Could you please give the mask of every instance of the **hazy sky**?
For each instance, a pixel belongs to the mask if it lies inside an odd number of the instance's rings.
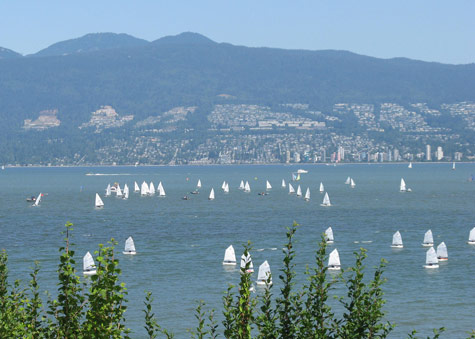
[[[78,37],[88,33],[99,32],[127,33],[140,38],[150,40],[187,31],[200,33],[218,42],[227,42],[238,45],[276,47],[290,49],[308,49],[312,50],[331,49],[349,50],[361,54],[385,58],[400,57],[448,63],[475,63],[475,0],[376,0],[372,1],[358,0],[209,0],[81,0],[0,0],[0,46],[12,49],[23,54],[33,53],[56,42]]]

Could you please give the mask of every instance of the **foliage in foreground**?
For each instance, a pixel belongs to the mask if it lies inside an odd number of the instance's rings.
[[[192,338],[218,338],[222,332],[223,337],[233,339],[258,338],[267,339],[280,338],[284,339],[301,338],[386,338],[396,325],[384,320],[382,283],[386,280],[382,277],[385,264],[383,259],[376,269],[371,280],[366,282],[364,278],[366,251],[362,249],[355,253],[356,261],[354,266],[349,268],[347,274],[328,275],[326,264],[327,259],[325,239],[323,235],[315,256],[315,267],[306,269],[306,283],[299,289],[295,288],[294,237],[298,224],[288,229],[283,264],[279,277],[283,285],[275,296],[269,279],[263,294],[253,298],[251,275],[242,269],[238,288],[230,286],[223,298],[223,329],[219,327],[215,317],[215,310],[206,311],[204,302],[200,301],[196,311],[197,327],[189,331]],[[37,263],[30,276],[31,280],[26,288],[21,288],[19,280],[10,285],[8,279],[7,256],[5,252],[0,252],[0,338],[129,338],[130,330],[125,325],[125,318],[127,289],[119,280],[121,272],[118,266],[118,260],[114,255],[115,242],[112,238],[108,246],[100,245],[96,252],[97,274],[82,283],[78,273],[69,234],[73,224],[66,223],[65,246],[60,248],[60,261],[58,268],[57,299],[50,298],[45,306],[40,296],[37,278],[39,270]],[[144,304],[145,328],[148,338],[174,338],[173,334],[159,326],[152,309],[153,296],[147,291]],[[339,298],[344,311],[340,318],[336,316],[327,301],[336,282],[343,282],[346,287],[346,296]],[[438,338],[443,329],[434,330],[434,338]],[[251,249],[249,242],[245,247],[245,254]],[[416,338],[415,330],[407,338]]]

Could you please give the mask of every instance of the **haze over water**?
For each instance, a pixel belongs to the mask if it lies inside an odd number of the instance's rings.
[[[146,289],[152,291],[155,298],[154,310],[160,325],[175,333],[178,338],[189,337],[185,329],[196,327],[194,312],[198,300],[203,299],[209,308],[215,308],[221,321],[221,299],[229,283],[238,284],[239,268],[225,269],[222,265],[224,250],[232,243],[239,258],[242,251],[242,244],[250,240],[254,249],[251,253],[256,271],[252,279],[257,279],[257,268],[264,260],[268,260],[274,277],[274,295],[281,284],[278,278],[286,229],[295,220],[300,224],[296,237],[297,267],[299,284],[305,283],[304,266],[313,263],[314,253],[321,233],[331,225],[336,239],[329,249],[338,248],[343,268],[354,264],[353,252],[362,247],[368,249],[367,270],[369,277],[382,257],[389,261],[384,276],[389,280],[382,286],[385,292],[387,319],[398,324],[390,337],[399,338],[416,329],[424,336],[430,334],[432,328],[447,327],[444,337],[465,338],[474,325],[473,307],[475,300],[473,281],[475,274],[475,246],[467,245],[468,233],[475,224],[475,211],[473,203],[475,183],[466,182],[469,175],[475,172],[475,164],[458,164],[454,172],[449,164],[415,164],[412,170],[405,164],[339,165],[261,166],[56,168],[8,168],[0,173],[0,230],[0,248],[5,248],[9,256],[10,281],[19,278],[26,284],[35,259],[41,261],[40,288],[55,294],[57,280],[58,248],[62,244],[64,225],[68,220],[74,223],[73,240],[80,272],[82,268],[82,256],[88,251],[92,252],[112,237],[119,241],[117,248],[123,280],[128,288],[128,309],[125,315],[134,337],[144,337],[143,304]],[[129,200],[103,197],[105,208],[98,210],[94,208],[94,196],[97,191],[102,197],[108,183],[127,183],[133,192],[134,180],[141,184],[143,180],[156,185],[162,180],[167,198],[145,197],[131,192]],[[439,269],[427,270],[423,268],[427,248],[420,246],[427,229],[432,229],[435,247],[444,240],[448,248],[449,260],[440,264]],[[309,170],[294,186],[301,184],[303,194],[308,186],[311,190],[311,202],[289,195],[287,189],[280,188],[281,180],[291,181],[291,172],[298,168]],[[122,256],[124,241],[129,235],[133,236],[138,254],[134,256]],[[334,206],[327,208],[319,206],[324,196],[317,191],[322,180]],[[390,248],[393,232],[401,231],[405,249],[395,250]],[[24,198],[46,192],[39,208],[33,208]],[[195,188],[198,178],[202,181],[201,193],[186,201],[180,199]],[[237,189],[241,179],[250,181],[251,193],[245,193]],[[399,193],[399,183],[402,176],[413,193]],[[268,196],[258,196],[257,192],[264,191],[266,179],[274,186]],[[352,189],[343,183],[348,175],[355,179],[356,188]],[[224,195],[220,186],[224,180],[229,181],[230,193]],[[215,188],[216,198],[213,202],[207,199],[211,187]],[[131,175],[86,176],[85,173],[126,174]],[[339,294],[345,290],[340,283],[334,293]]]

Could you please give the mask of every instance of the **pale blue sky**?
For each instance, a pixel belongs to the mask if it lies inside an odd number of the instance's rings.
[[[78,37],[88,33],[99,32],[127,33],[140,38],[150,40],[187,31],[200,33],[218,42],[227,42],[238,45],[318,50],[325,49],[349,50],[361,54],[385,58],[400,57],[448,63],[475,63],[475,0],[375,0],[371,1],[359,0],[307,0],[172,0],[168,1],[152,0],[0,0],[0,46],[12,49],[23,54],[33,53],[56,42]]]

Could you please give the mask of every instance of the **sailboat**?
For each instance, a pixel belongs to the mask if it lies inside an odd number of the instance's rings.
[[[143,196],[148,195],[149,190],[148,185],[145,181],[144,181],[141,186],[141,195]]]
[[[240,184],[239,189],[244,190],[245,186],[243,180],[241,180]]]
[[[245,270],[246,273],[252,273],[254,272],[252,260],[250,253],[248,253],[246,257],[244,254],[241,257],[241,262],[240,264],[241,272]],[[247,265],[247,270],[246,268]]]
[[[307,201],[311,200],[310,199],[310,192],[309,188],[307,188],[304,199]]]
[[[210,192],[209,197],[208,199],[210,200],[214,200],[215,198],[214,188],[212,188]]]
[[[356,185],[352,177],[350,181],[350,186],[351,188],[355,188]]]
[[[401,178],[400,187],[400,192],[406,192],[406,184],[403,178]]]
[[[351,181],[351,178],[349,177],[348,176],[345,182],[345,184],[349,185]]]
[[[258,277],[256,283],[259,285],[272,285],[272,280],[270,267],[267,261],[267,259],[264,263],[259,266]]]
[[[300,173],[292,173],[292,181],[296,181],[300,180]]]
[[[244,192],[248,192],[247,193],[251,191],[250,186],[248,181],[246,181],[244,188]]]
[[[332,244],[334,241],[334,237],[333,232],[331,227],[328,227],[326,231],[325,232],[325,237],[327,244]]]
[[[340,270],[341,268],[340,258],[337,249],[334,249],[330,254],[329,256],[328,267],[329,270]]]
[[[427,247],[432,247],[433,245],[433,235],[431,230],[429,230],[425,233],[424,238],[424,242],[423,240],[422,246]]]
[[[96,208],[100,208],[104,207],[104,204],[98,193],[96,193],[95,200],[95,206]]]
[[[447,248],[444,241],[437,246],[437,252],[436,250],[438,260],[441,261],[447,261],[448,259],[448,253]]]
[[[281,187],[284,188],[286,188],[286,184],[284,179],[282,179]]]
[[[129,189],[127,184],[124,185],[123,195],[123,199],[128,199],[129,195]]]
[[[326,192],[322,203],[321,206],[327,207],[331,206],[330,200],[329,197],[328,192]]]
[[[149,195],[153,196],[153,194],[154,196],[156,192],[155,187],[153,182],[150,182],[149,187]]]
[[[225,253],[223,261],[223,265],[236,265],[236,258],[234,249],[232,245],[230,245],[225,251]]]
[[[166,195],[164,188],[161,181],[160,180],[158,187],[157,187],[159,194],[160,197],[165,197]]]
[[[426,268],[437,268],[439,267],[438,262],[438,260],[436,252],[432,246],[426,253],[426,264],[423,266]]]
[[[410,162],[408,166],[409,169],[412,169],[412,162]]]
[[[224,193],[229,193],[229,183],[226,183],[225,187],[223,189]]]
[[[111,187],[109,183],[108,186],[107,186],[105,195],[106,197],[111,196]]]
[[[221,185],[222,190],[224,190],[226,186],[226,181],[223,181],[222,186]]]
[[[319,192],[322,193],[324,192],[324,186],[322,182],[320,183]]]
[[[85,256],[83,258],[83,274],[86,275],[94,275],[97,273],[96,270],[96,266],[93,259],[92,254],[91,256],[90,252],[87,252]]]
[[[40,192],[33,205],[31,206],[39,206],[40,201],[42,196],[42,193]]]
[[[292,185],[290,183],[288,184],[289,190],[289,194],[291,194],[295,193],[295,191]]]
[[[393,238],[391,247],[396,248],[403,248],[403,244],[401,235],[399,231],[397,231],[397,232],[393,234]]]
[[[298,197],[302,196],[302,193],[300,185],[298,185],[296,195]]]
[[[116,196],[121,198],[123,195],[122,191],[119,184],[118,186],[117,184],[116,192]]]
[[[126,239],[125,243],[125,247],[123,253],[124,254],[131,255],[135,255],[136,253],[136,251],[134,241],[132,237],[130,236]]]
[[[472,228],[469,234],[469,238],[467,243],[471,245],[475,245],[475,227],[473,228]]]
[[[452,166],[452,170],[455,170],[456,168],[455,162],[453,162]]]
[[[201,181],[199,178],[196,188],[198,189],[202,187]]]
[[[272,188],[272,187],[269,181],[267,179],[266,182],[266,190],[271,190]]]
[[[137,182],[135,180],[134,185],[134,192],[136,193],[140,192],[140,189]]]

